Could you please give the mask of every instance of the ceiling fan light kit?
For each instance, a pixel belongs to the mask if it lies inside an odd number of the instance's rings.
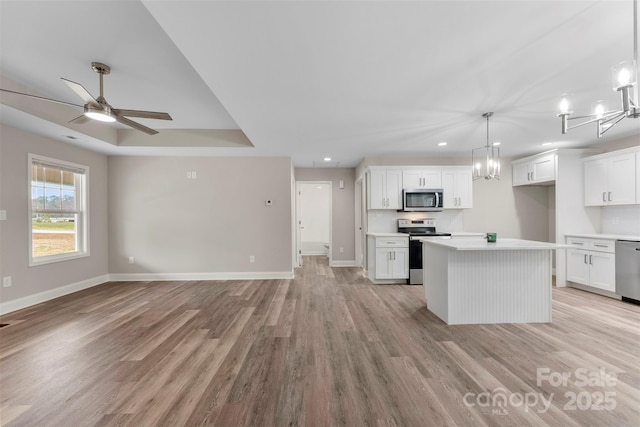
[[[108,65],[98,62],[91,62],[91,68],[99,74],[100,94],[96,99],[80,84],[64,78],[61,79],[85,102],[83,106],[39,96],[4,89],[0,89],[0,91],[11,93],[37,99],[84,108],[83,115],[69,121],[75,123],[83,123],[87,118],[103,122],[117,122],[151,135],[157,134],[157,131],[129,119],[125,116],[153,119],[168,120],[173,120],[168,113],[161,112],[121,109],[115,109],[107,102],[104,96],[104,87],[103,76],[110,74],[111,69]]]
[[[561,126],[562,134],[567,134],[569,130],[591,123],[597,123],[597,135],[599,139],[610,129],[625,118],[640,118],[640,107],[638,93],[638,22],[637,0],[633,0],[633,32],[634,60],[623,62],[612,68],[612,89],[620,93],[621,108],[617,110],[608,110],[606,106],[601,100],[592,104],[592,114],[572,117],[570,96],[566,94],[562,96],[558,106],[558,115],[561,119]],[[569,126],[569,120],[585,120],[573,126]]]
[[[112,113],[111,108],[107,105],[96,107],[90,104],[84,104],[84,115],[88,118],[104,122],[116,122],[116,117]]]

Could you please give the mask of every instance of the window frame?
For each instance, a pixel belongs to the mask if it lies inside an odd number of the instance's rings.
[[[30,267],[87,257],[90,255],[89,246],[89,167],[71,162],[30,153],[28,153],[28,179],[27,183],[28,189],[28,258]],[[70,170],[75,174],[76,197],[77,209],[78,209],[75,232],[76,244],[76,251],[59,254],[34,257],[33,252],[33,214],[38,212],[33,212],[33,198],[32,194],[33,188],[33,165],[40,163],[63,169]]]

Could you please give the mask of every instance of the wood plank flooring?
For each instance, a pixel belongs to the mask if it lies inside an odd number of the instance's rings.
[[[553,289],[553,322],[549,324],[511,324],[448,326],[427,310],[421,286],[372,285],[357,268],[330,268],[324,257],[307,257],[293,280],[154,282],[112,282],[0,317],[0,323],[10,324],[0,329],[0,424],[6,426],[443,426],[549,425],[554,426],[640,426],[640,307],[570,288]]]

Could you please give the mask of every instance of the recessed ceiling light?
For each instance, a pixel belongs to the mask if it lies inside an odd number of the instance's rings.
[[[495,146],[500,146],[501,144],[501,142],[493,142],[492,145]]]
[[[445,146],[449,143],[442,141],[444,142],[440,142],[436,145],[441,146]]]
[[[331,161],[331,158],[330,157],[326,157],[325,156],[324,161],[327,162]]]
[[[545,142],[540,145],[542,146],[546,146],[551,145],[554,143],[550,142]]]

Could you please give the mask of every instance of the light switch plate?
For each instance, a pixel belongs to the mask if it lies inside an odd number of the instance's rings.
[[[0,210],[0,220],[6,220],[7,218],[7,214],[6,210]]]

